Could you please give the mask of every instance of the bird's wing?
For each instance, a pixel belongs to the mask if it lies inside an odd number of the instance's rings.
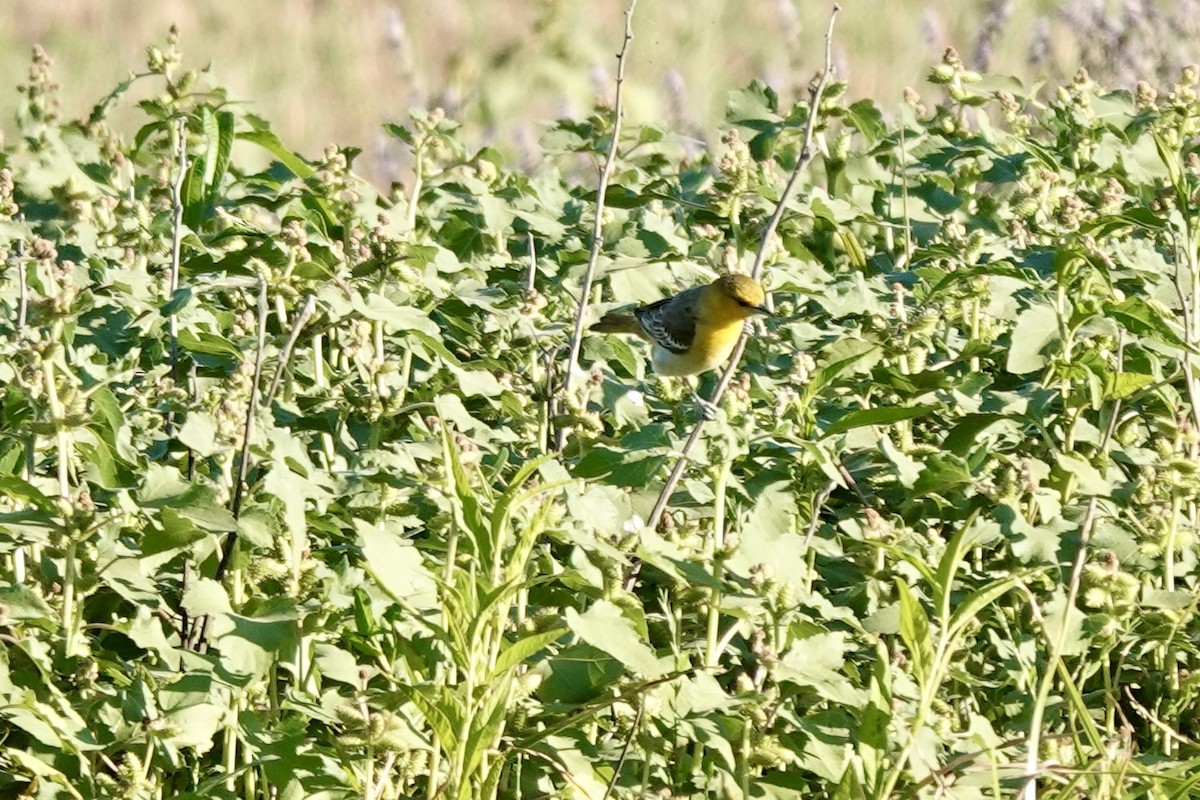
[[[679,294],[636,309],[634,313],[643,330],[654,343],[673,353],[685,353],[690,349],[695,338],[696,328],[695,308],[699,290],[704,287],[695,287]]]

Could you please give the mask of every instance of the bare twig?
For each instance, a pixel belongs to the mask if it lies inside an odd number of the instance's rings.
[[[537,265],[537,258],[535,240],[532,232],[527,232],[527,242],[529,253],[529,266],[525,290],[528,293],[532,293],[536,287]]]
[[[179,288],[181,263],[181,247],[183,231],[183,209],[182,188],[187,169],[186,118],[180,115],[176,125],[176,148],[177,172],[172,183],[172,251],[169,281],[169,296],[172,300]],[[172,380],[177,380],[178,352],[178,318],[173,310],[168,319],[168,327],[170,343],[170,372]],[[166,430],[170,435],[174,430],[174,412],[168,412],[166,423]]]
[[[316,299],[314,294],[309,294],[300,313],[296,319],[291,334],[278,358],[278,362],[269,388],[261,403],[265,407],[269,407],[277,391],[295,345],[305,325],[315,310]]]
[[[589,259],[584,275],[561,395],[567,398],[573,386],[587,312],[602,244],[602,230],[606,191],[616,159],[623,118],[623,87],[627,55],[633,37],[631,20],[638,0],[630,0],[630,4],[625,13],[625,26],[622,47],[618,54],[611,140],[599,180]],[[559,428],[556,435],[556,449],[560,451],[565,443],[566,428]]]
[[[1031,713],[1026,751],[1025,780],[1019,796],[1022,800],[1037,800],[1038,761],[1042,736],[1042,722],[1045,706],[1055,675],[1062,661],[1062,653],[1066,640],[1070,619],[1070,612],[1075,606],[1079,594],[1083,571],[1087,560],[1090,539],[1097,517],[1098,497],[1091,496],[1080,525],[1080,536],[1079,545],[1072,566],[1063,612],[1059,626],[1052,639],[1044,619],[1041,624],[1049,640],[1050,651]],[[1121,400],[1114,400],[1110,421],[1099,443],[1098,453],[1106,453],[1116,426],[1114,421],[1120,414]],[[1119,370],[1123,364],[1123,331],[1117,353]]]
[[[192,632],[191,621],[187,610],[181,603],[179,610],[180,623],[179,627],[181,646],[187,648]],[[191,390],[191,399],[194,406],[198,406],[200,399],[200,391],[197,376],[197,366],[194,358],[189,364],[189,383]],[[187,555],[184,559],[181,578],[180,593],[181,598],[187,593],[190,583],[191,556]],[[187,452],[186,461],[187,466],[186,475],[188,482],[195,479],[196,453],[189,448]]]
[[[643,696],[638,696],[636,714],[622,748],[621,752],[603,796],[601,800],[607,800],[611,796],[628,756],[632,741],[640,726],[644,709],[644,700]]]
[[[1155,727],[1163,731],[1166,736],[1184,745],[1192,746],[1197,743],[1178,732],[1156,716],[1147,708],[1136,699],[1129,685],[1123,687],[1127,699],[1139,716]]]
[[[180,602],[179,615],[179,623],[178,627],[181,647],[187,649],[191,633],[191,622],[187,609]],[[191,560],[188,556],[183,561],[180,588],[180,598],[187,594],[190,584]],[[173,620],[171,623],[174,627]]]
[[[266,340],[266,327],[269,311],[266,278],[260,276],[257,309],[258,323],[255,368],[245,416],[241,449],[239,454],[231,512],[235,519],[239,518],[249,465],[250,445],[253,433],[253,423],[258,410],[260,381],[262,373]],[[214,575],[214,580],[221,581],[227,570],[237,543],[237,530],[229,533],[224,545],[224,549]],[[206,616],[198,624],[199,630],[194,649],[198,651],[206,645],[210,617]]]
[[[831,480],[826,485],[818,494],[815,499],[813,505],[810,522],[806,534],[803,550],[807,551],[816,532],[819,527],[821,510],[829,497],[833,491],[838,486],[836,482]]]
[[[756,280],[760,277],[767,252],[799,177],[814,157],[812,142],[821,98],[833,71],[832,44],[834,25],[841,6],[834,4],[827,29],[824,68],[819,79],[812,87],[808,114],[800,156],[789,178],[776,208],[763,232],[751,274]],[[670,497],[682,476],[686,467],[688,454],[699,440],[706,420],[701,416],[687,439],[647,521],[647,527],[656,528],[669,503]],[[745,330],[733,351],[728,363],[708,401],[712,406],[717,404],[737,371],[749,334]]]
[[[24,241],[19,238],[16,243],[16,253],[10,257],[10,262],[13,266],[17,274],[19,295],[18,304],[18,311],[15,329],[16,334],[20,334],[26,326],[28,302],[28,290],[25,272]],[[22,214],[18,219],[22,223],[24,219]]]
[[[1180,273],[1179,263],[1181,256],[1187,258],[1192,275],[1193,289],[1200,281],[1197,272],[1200,267],[1190,253],[1184,254],[1173,230],[1171,231],[1175,254],[1175,270],[1172,277],[1181,310],[1184,339],[1190,350],[1194,350],[1200,342],[1200,331],[1194,323],[1195,308],[1193,304],[1200,301],[1194,294],[1190,298],[1188,292],[1184,287]],[[1192,355],[1190,351],[1185,351],[1181,360],[1193,421],[1197,430],[1200,430],[1200,391],[1192,365]]]
[[[255,366],[250,396],[245,416],[241,450],[239,455],[236,482],[231,507],[231,512],[235,518],[239,518],[249,465],[249,453],[253,432],[253,424],[258,408],[259,385],[263,367],[266,335],[266,323],[269,312],[268,305],[266,279],[262,278],[259,285],[257,347]],[[236,531],[228,537],[222,558],[214,575],[215,580],[221,580],[227,568],[236,540]]]

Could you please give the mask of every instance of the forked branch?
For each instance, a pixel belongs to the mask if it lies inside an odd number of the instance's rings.
[[[826,33],[824,67],[819,78],[810,91],[809,110],[800,155],[774,211],[763,233],[751,274],[756,280],[760,278],[766,254],[800,176],[814,157],[812,143],[821,99],[833,71],[832,46],[834,25],[841,6],[834,4]],[[686,467],[688,455],[699,440],[706,420],[701,416],[684,445],[650,515],[647,524],[651,529],[656,528]],[[748,339],[748,333],[744,331],[733,351],[727,366],[720,378],[709,401],[713,406],[719,402],[737,370]]]
[[[589,258],[584,275],[561,394],[564,399],[568,397],[574,384],[586,317],[602,244],[602,230],[606,191],[616,159],[623,118],[623,88],[627,56],[632,38],[632,17],[638,0],[631,0],[625,15],[624,37],[621,49],[617,55],[617,65],[612,134],[604,165],[600,174]],[[557,450],[561,450],[565,443],[566,428],[558,428],[555,444]]]

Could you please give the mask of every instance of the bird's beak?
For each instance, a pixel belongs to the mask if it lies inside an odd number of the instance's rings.
[[[765,316],[773,316],[772,311],[765,305],[761,305],[759,306],[755,306],[751,309],[754,313],[759,314]]]

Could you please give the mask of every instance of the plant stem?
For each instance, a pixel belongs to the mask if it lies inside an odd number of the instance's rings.
[[[187,117],[181,116],[177,119],[174,132],[176,155],[176,172],[172,185],[172,241],[171,262],[169,278],[169,299],[173,299],[179,288],[181,264],[181,253],[183,230],[183,212],[182,187],[187,169]],[[176,313],[172,312],[168,318],[168,327],[170,343],[170,375],[172,380],[178,380],[178,321]],[[166,430],[169,436],[174,434],[174,412],[169,412],[166,419]]]
[[[812,142],[822,94],[833,71],[832,56],[832,41],[834,24],[841,7],[835,4],[831,13],[826,36],[825,65],[820,78],[811,91],[808,117],[800,156],[786,184],[776,208],[765,229],[757,253],[751,276],[756,279],[760,277],[768,246],[772,240],[800,176],[814,157]],[[676,458],[676,462],[645,525],[652,530],[656,528],[686,467],[688,454],[700,439],[706,420],[701,416]],[[749,335],[744,330],[729,358],[728,365],[721,375],[708,402],[714,405],[718,403],[736,372]]]
[[[721,594],[718,585],[721,581],[725,540],[726,494],[731,462],[727,459],[719,463],[715,469],[713,520],[712,533],[707,542],[705,558],[711,567],[714,584],[709,590],[705,656],[704,665],[710,669],[718,665],[720,654],[718,648]]]
[[[55,364],[52,358],[57,345],[48,351],[41,365],[44,389],[55,435],[56,449],[56,465],[60,511],[63,516],[64,556],[62,623],[65,635],[64,650],[68,657],[76,654],[79,624],[76,601],[78,575],[76,534],[71,517],[73,505],[71,497],[70,476],[71,443],[67,430],[66,414],[58,393]],[[62,323],[57,321],[53,327],[52,341],[61,342]]]
[[[607,187],[615,164],[623,118],[623,89],[626,59],[633,36],[631,20],[638,0],[631,0],[625,15],[624,39],[617,57],[617,70],[611,139],[599,180],[589,257],[582,284],[561,393],[564,398],[568,398],[573,387],[582,340],[583,332],[602,244],[602,231]],[[555,450],[562,450],[566,437],[566,428],[559,428],[556,437]]]

